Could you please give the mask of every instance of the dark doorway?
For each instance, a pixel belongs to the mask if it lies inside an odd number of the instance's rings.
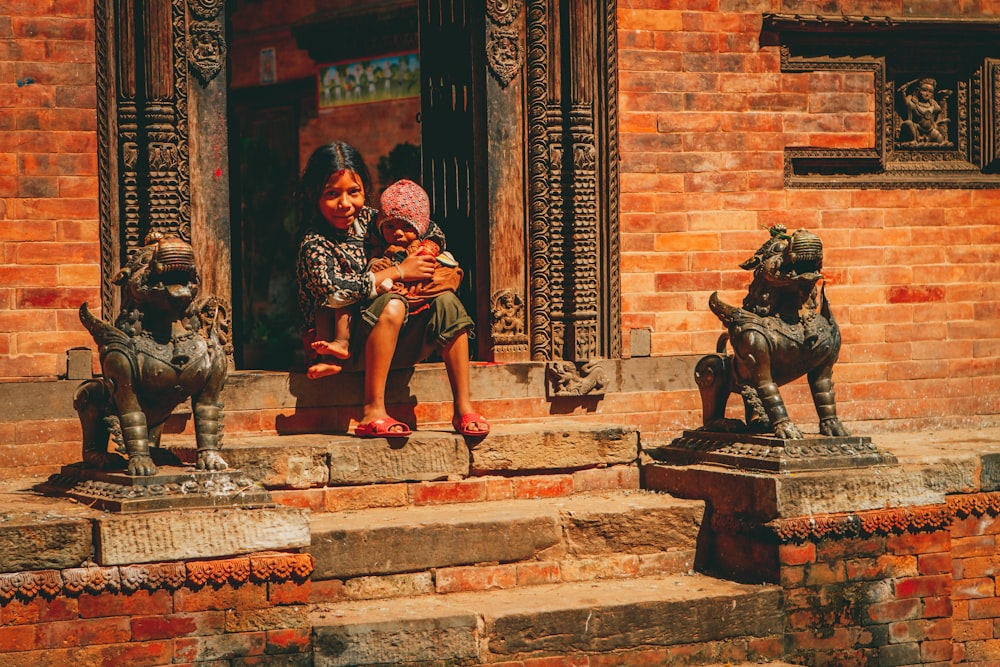
[[[468,0],[380,0],[365,4],[332,0],[298,15],[274,0],[231,0],[229,110],[234,261],[233,280],[237,366],[242,369],[296,369],[302,366],[293,270],[300,231],[297,226],[294,194],[303,163],[317,146],[333,140],[346,140],[361,151],[376,182],[371,199],[377,207],[380,191],[403,176],[420,182],[431,197],[432,217],[445,232],[449,247],[466,273],[458,295],[476,318],[477,291],[475,154],[476,140],[472,21],[482,21],[481,7],[476,18],[467,12]],[[419,61],[419,78],[412,66]]]
[[[232,137],[230,142],[232,198],[231,208],[234,224],[234,323],[237,339],[243,343],[236,347],[237,363],[240,368],[284,370],[291,368],[301,347],[297,306],[294,266],[299,230],[294,201],[299,163],[298,142],[298,110],[296,105],[285,104],[269,106],[270,97],[246,102],[237,100],[230,115]]]

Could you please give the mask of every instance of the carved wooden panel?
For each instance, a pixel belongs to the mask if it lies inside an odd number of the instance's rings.
[[[833,71],[872,71],[874,76],[875,120],[874,148],[866,149],[786,148],[785,181],[789,187],[832,188],[1000,188],[1000,178],[996,137],[998,98],[995,66],[1000,55],[1000,21],[946,20],[838,16],[834,17],[770,14],[765,17],[761,43],[777,43],[781,49],[781,67],[784,72]]]
[[[98,58],[99,170],[102,258],[102,309],[105,318],[112,318],[118,303],[110,279],[128,256],[140,249],[148,232],[155,230],[175,234],[190,242],[190,194],[188,154],[187,67],[187,3],[183,0],[95,0],[96,42],[103,56]]]
[[[620,355],[620,320],[617,265],[610,252],[617,252],[617,194],[616,87],[614,30],[616,3],[585,0],[566,2],[527,0],[527,34],[529,261],[529,316],[532,359],[542,360],[563,359],[579,363],[595,357]]]
[[[189,72],[204,86],[223,70],[226,51],[223,28],[225,0],[95,0],[95,17],[97,61],[98,161],[103,317],[111,321],[116,313],[118,294],[110,280],[130,255],[139,250],[150,230],[171,233],[191,242],[191,185],[189,146]]]

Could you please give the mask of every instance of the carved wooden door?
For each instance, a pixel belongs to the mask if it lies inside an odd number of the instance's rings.
[[[466,301],[479,323],[479,356],[496,360],[567,360],[579,363],[595,358],[621,355],[620,295],[617,258],[618,251],[615,0],[420,0],[420,48],[423,83],[423,174],[435,214],[470,274]]]

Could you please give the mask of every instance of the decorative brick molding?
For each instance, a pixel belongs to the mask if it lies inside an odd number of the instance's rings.
[[[955,517],[964,518],[972,516],[980,517],[985,516],[995,517],[1000,516],[1000,492],[976,493],[975,494],[951,496],[946,499],[949,513]]]
[[[780,542],[798,542],[810,539],[864,537],[912,532],[929,532],[946,528],[950,523],[952,517],[948,507],[943,505],[917,508],[894,508],[867,512],[781,519],[764,524]]]
[[[913,532],[930,532],[947,528],[955,518],[990,516],[995,517],[1000,516],[1000,492],[948,496],[945,504],[912,508],[894,508],[855,513],[799,517],[773,520],[764,524],[764,529],[773,535],[781,543],[798,542],[828,538],[865,537]],[[749,522],[728,520],[713,521],[713,527],[743,527],[745,533]]]
[[[246,557],[207,561],[161,563],[104,567],[93,566],[58,570],[44,570],[0,574],[0,605],[6,604],[16,598],[26,602],[38,597],[51,599],[61,595],[75,597],[85,593],[93,595],[104,592],[119,592],[130,594],[142,589],[152,592],[159,590],[172,591],[186,586],[196,589],[209,585],[220,586],[225,584],[305,582],[314,569],[314,558],[311,554],[261,553]]]

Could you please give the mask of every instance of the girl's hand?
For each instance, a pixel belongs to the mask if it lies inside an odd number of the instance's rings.
[[[436,260],[431,256],[423,254],[411,254],[398,265],[404,281],[420,280],[432,277],[435,271],[437,264]]]

